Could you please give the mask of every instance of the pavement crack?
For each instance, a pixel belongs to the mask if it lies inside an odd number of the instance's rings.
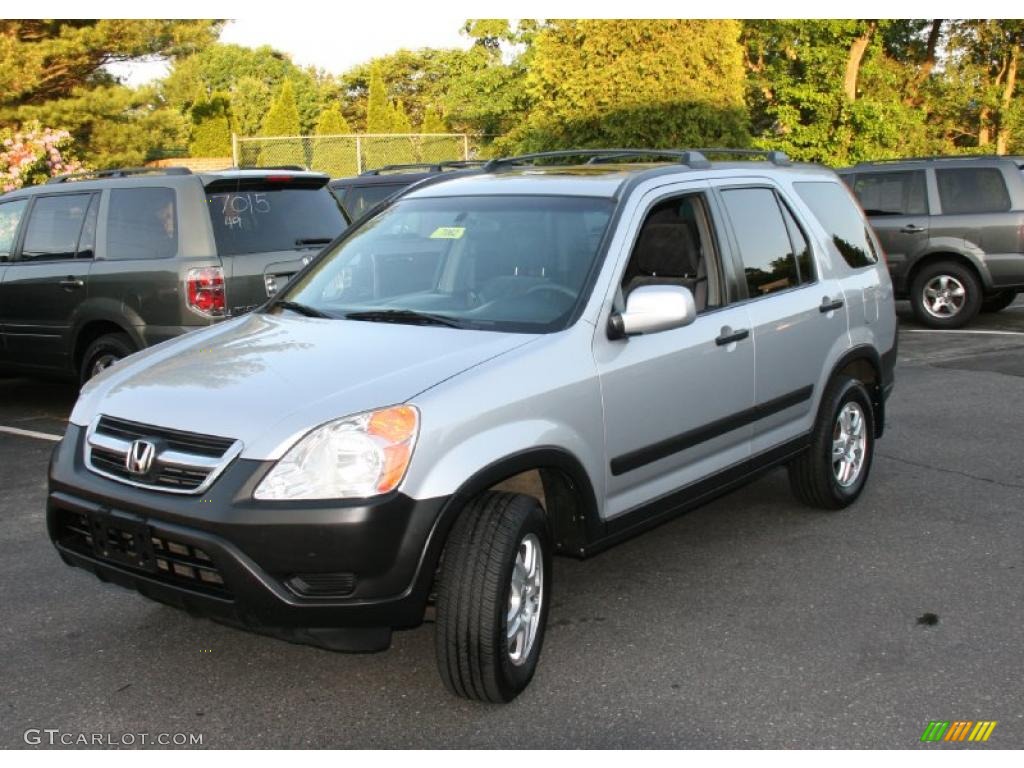
[[[1018,489],[1024,489],[1024,484],[1012,483],[1001,481],[986,477],[972,474],[967,472],[910,460],[880,452],[876,452],[878,456],[898,462],[925,469],[952,474],[979,481],[988,483],[1007,488]]]

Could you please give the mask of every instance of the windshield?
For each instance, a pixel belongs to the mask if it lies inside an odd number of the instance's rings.
[[[466,328],[523,332],[550,332],[564,328],[573,313],[594,262],[612,212],[613,202],[604,198],[502,195],[486,197],[455,197],[401,200],[362,225],[285,292],[283,298],[338,318],[353,314],[361,319],[398,322],[415,320],[414,313],[427,314]]]
[[[244,188],[228,188],[224,185],[207,188],[206,197],[219,255],[224,256],[292,250],[301,248],[320,247],[330,242],[346,228],[346,222],[335,198],[326,187],[287,188],[268,184],[263,186],[250,185]]]

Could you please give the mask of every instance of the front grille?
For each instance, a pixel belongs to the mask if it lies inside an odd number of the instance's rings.
[[[191,433],[102,416],[88,432],[86,450],[86,464],[92,471],[110,478],[135,485],[175,493],[198,493],[206,489],[220,472],[241,451],[241,444],[229,438]],[[143,472],[129,469],[129,454],[135,441],[145,441],[153,446],[154,454],[150,464]]]
[[[143,574],[162,582],[222,597],[231,597],[220,571],[210,556],[202,549],[155,533],[147,526],[140,523],[123,522],[106,516],[91,517],[83,512],[61,510],[58,516],[57,541],[72,551]]]

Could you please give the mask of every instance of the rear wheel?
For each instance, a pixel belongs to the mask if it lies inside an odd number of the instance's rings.
[[[441,569],[436,610],[435,643],[440,674],[449,690],[461,697],[498,704],[512,700],[526,687],[534,674],[541,649],[550,601],[551,577],[551,546],[544,511],[534,498],[520,494],[488,491],[470,502],[462,512],[448,539]]]
[[[791,487],[795,496],[804,503],[819,508],[832,510],[844,508],[855,501],[864,487],[872,462],[874,442],[874,413],[869,393],[859,380],[841,376],[833,382],[822,401],[817,422],[813,428],[810,448],[790,463],[788,468]]]
[[[986,313],[996,313],[1008,307],[1015,301],[1017,294],[1017,290],[1006,290],[984,297],[981,304],[981,312]]]
[[[120,333],[114,333],[99,337],[88,346],[83,357],[79,373],[80,384],[84,385],[89,380],[122,359],[137,351],[135,346],[128,334]]]
[[[981,283],[972,269],[953,261],[939,261],[923,266],[913,279],[910,292],[911,305],[918,321],[931,328],[942,329],[960,328],[972,320],[981,308],[982,292]]]

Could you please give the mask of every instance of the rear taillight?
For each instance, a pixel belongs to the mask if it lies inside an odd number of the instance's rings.
[[[189,308],[207,316],[218,317],[225,315],[226,303],[223,270],[219,267],[207,267],[188,270],[186,278],[186,297]]]

